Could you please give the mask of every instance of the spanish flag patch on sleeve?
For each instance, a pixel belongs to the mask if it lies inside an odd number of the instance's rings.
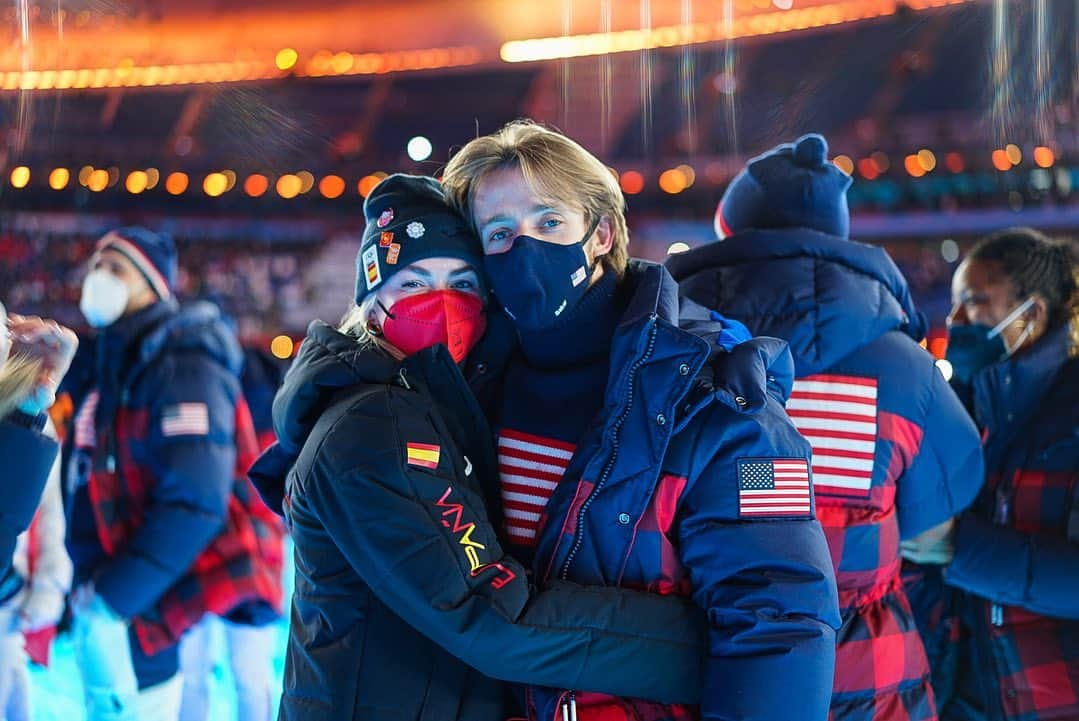
[[[415,443],[410,442],[406,444],[407,446],[407,464],[430,469],[436,469],[438,465],[440,457],[440,446],[431,444]]]

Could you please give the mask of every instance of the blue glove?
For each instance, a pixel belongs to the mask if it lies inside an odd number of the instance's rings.
[[[723,327],[717,339],[717,344],[725,350],[729,352],[736,346],[751,339],[752,334],[745,325],[736,320],[728,318],[716,311],[711,311],[711,316],[712,320],[721,323]]]

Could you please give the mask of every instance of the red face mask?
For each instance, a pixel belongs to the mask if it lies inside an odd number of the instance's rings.
[[[461,363],[486,331],[486,319],[483,300],[474,294],[451,290],[436,290],[408,296],[394,303],[391,308],[385,310],[387,316],[381,331],[388,342],[408,356],[439,343],[446,345],[455,362]]]

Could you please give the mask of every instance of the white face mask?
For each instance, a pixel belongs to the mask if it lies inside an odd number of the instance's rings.
[[[90,326],[97,328],[107,327],[118,320],[123,314],[128,304],[130,295],[127,286],[119,279],[107,271],[99,269],[89,272],[83,284],[80,309]]]

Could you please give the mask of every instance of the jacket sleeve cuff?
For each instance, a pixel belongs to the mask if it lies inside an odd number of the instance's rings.
[[[129,554],[121,554],[108,562],[103,566],[94,579],[94,587],[97,594],[122,618],[129,619],[144,612],[151,607],[175,580],[154,565]]]
[[[709,659],[705,678],[701,710],[702,721],[725,721],[729,719],[823,719],[828,717],[834,677],[835,651],[835,635],[832,629],[821,623],[819,635],[811,640],[805,639],[784,653],[717,658]]]
[[[1030,569],[1030,545],[1024,535],[1012,529],[997,526],[988,521],[970,514],[965,514],[958,520],[955,544],[955,557],[946,572],[946,581],[952,585],[989,600],[1010,605],[1019,605],[1023,603],[1026,593],[1026,585]]]

